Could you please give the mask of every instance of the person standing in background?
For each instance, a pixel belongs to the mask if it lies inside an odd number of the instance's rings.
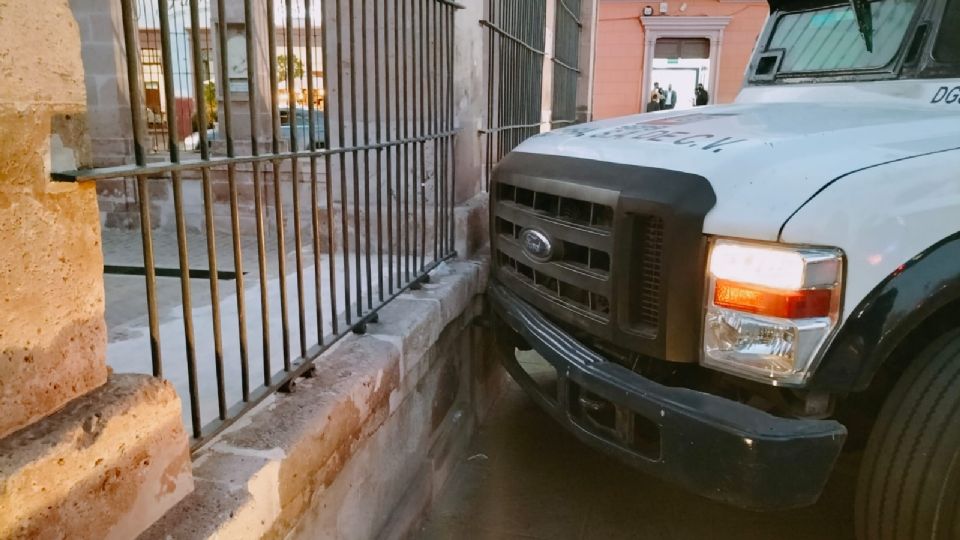
[[[650,100],[646,106],[646,112],[654,112],[662,110],[661,103],[661,99],[660,94],[656,86],[651,92],[650,96]]]
[[[709,93],[705,89],[701,83],[698,83],[695,92],[695,106],[703,106],[709,104]]]
[[[672,84],[669,84],[667,89],[663,92],[662,110],[670,110],[675,108],[677,97],[676,91],[672,89]]]

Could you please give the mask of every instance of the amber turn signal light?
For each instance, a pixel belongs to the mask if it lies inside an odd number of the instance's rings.
[[[829,316],[831,312],[833,289],[814,289],[789,291],[766,288],[723,280],[717,280],[715,285],[714,304],[717,306],[760,315],[790,319],[800,319]]]

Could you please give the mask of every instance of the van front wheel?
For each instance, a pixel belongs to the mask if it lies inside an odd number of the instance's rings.
[[[960,411],[960,330],[955,330],[933,341],[912,363],[886,400],[869,439],[859,476],[855,507],[857,536],[860,540],[960,538]]]

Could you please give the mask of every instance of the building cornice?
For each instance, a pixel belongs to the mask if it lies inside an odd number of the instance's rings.
[[[732,16],[640,16],[641,23],[645,29],[660,31],[671,31],[675,30],[680,31],[688,30],[707,31],[719,31],[724,29],[732,20]]]

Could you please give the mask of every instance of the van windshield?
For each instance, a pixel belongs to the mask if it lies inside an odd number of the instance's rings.
[[[866,41],[860,31],[856,15],[852,7],[848,4],[806,11],[784,13],[778,19],[766,48],[768,52],[780,50],[783,54],[779,73],[795,73],[876,69],[887,66],[895,57],[910,26],[920,0],[880,0],[871,3],[873,28],[873,51],[868,51]]]

